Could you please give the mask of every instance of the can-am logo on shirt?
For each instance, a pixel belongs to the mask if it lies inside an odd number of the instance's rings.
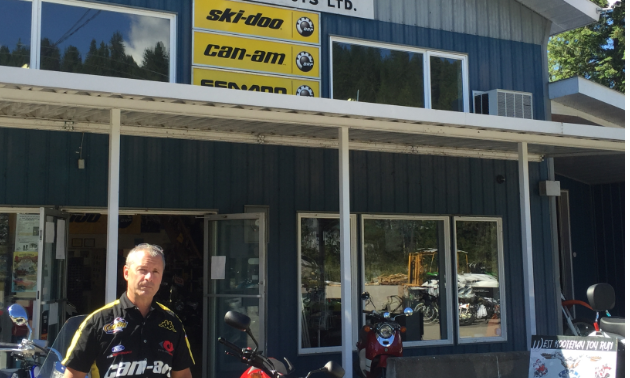
[[[107,324],[103,327],[103,331],[108,334],[113,334],[121,332],[127,327],[128,323],[127,321],[120,317],[116,317],[112,322]]]

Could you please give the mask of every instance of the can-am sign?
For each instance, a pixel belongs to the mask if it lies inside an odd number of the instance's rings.
[[[331,13],[348,16],[370,19],[374,19],[374,0],[256,0],[259,2],[303,9],[313,11]]]

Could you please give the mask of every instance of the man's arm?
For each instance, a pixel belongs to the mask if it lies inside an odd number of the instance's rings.
[[[65,374],[64,372],[63,378],[84,378],[87,374],[88,373],[82,372],[80,372],[74,369],[67,367],[66,366]],[[190,375],[186,378],[191,378],[191,375]]]
[[[191,373],[190,368],[186,368],[186,369],[178,371],[171,370],[171,378],[192,378],[192,374]],[[73,377],[68,377],[64,376],[64,378],[71,378]],[[74,376],[74,378],[77,378],[77,376]],[[82,378],[84,377],[80,377],[78,378]]]

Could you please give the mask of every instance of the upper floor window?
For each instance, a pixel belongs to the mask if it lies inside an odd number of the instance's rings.
[[[401,46],[336,37],[331,38],[332,72],[331,84],[332,98],[395,105],[468,112],[468,93],[467,56],[462,54],[440,52],[406,46]]]
[[[0,40],[0,64],[36,68],[47,70],[169,82],[175,82],[175,44],[176,16],[172,14],[79,1],[57,0],[32,0],[41,4],[41,8],[32,5],[32,1],[0,0],[2,7],[6,5],[16,9],[15,15],[25,18],[28,22],[29,28],[19,25],[4,33],[5,26],[0,26],[2,33]],[[0,25],[13,24],[14,12],[1,12],[0,17]],[[41,20],[37,25],[30,25],[31,18]]]

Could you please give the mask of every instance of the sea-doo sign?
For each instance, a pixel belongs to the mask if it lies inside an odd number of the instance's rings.
[[[224,88],[243,91],[284,94],[311,97],[319,97],[319,81],[302,79],[263,75],[214,69],[195,68],[193,70],[193,84],[208,87]]]
[[[195,32],[194,34],[193,55],[193,64],[198,65],[270,73],[310,77],[319,78],[319,47],[268,41],[222,34]]]
[[[354,17],[370,19],[374,19],[374,0],[255,0],[264,3],[298,8],[313,11],[331,13]]]
[[[319,44],[319,14],[305,11],[259,5],[249,2],[245,2],[222,0],[205,1],[195,0],[194,27],[198,29],[213,30],[262,37],[305,43]]]

